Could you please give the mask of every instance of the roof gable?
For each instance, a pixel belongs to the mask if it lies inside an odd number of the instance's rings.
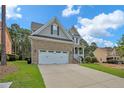
[[[69,32],[73,35],[75,35],[80,36],[80,35],[77,30],[73,25]]]
[[[44,24],[39,23],[35,22],[32,22],[31,24],[31,28],[32,32],[36,31],[38,29],[44,25]]]
[[[55,23],[59,26],[61,30],[59,31],[62,33],[63,37],[57,36],[57,38],[65,38],[71,40],[72,40],[71,36],[66,32],[64,28],[60,23],[56,17],[53,17],[48,23],[42,26],[37,30],[30,35],[40,35],[38,34],[44,35],[42,33],[44,32],[42,31],[46,32],[44,30],[46,29],[54,23]],[[51,36],[49,37],[53,37],[55,36]],[[48,30],[47,29],[47,31],[48,31]]]

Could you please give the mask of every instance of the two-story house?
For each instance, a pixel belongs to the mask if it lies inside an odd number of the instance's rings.
[[[115,48],[106,47],[104,48],[97,48],[94,52],[94,54],[97,59],[100,63],[112,61],[119,61],[120,59],[120,57],[117,52]]]
[[[32,33],[30,37],[31,41],[31,50],[32,62],[36,64],[64,64],[80,62],[80,58],[83,57],[83,48],[81,43],[80,45],[81,38],[79,34],[76,29],[77,28],[72,27],[69,31],[66,31],[62,25],[56,17],[53,17],[48,23],[44,24],[37,23],[33,21],[31,25]]]

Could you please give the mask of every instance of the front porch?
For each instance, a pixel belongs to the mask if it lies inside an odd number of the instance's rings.
[[[78,62],[79,61],[83,58],[84,58],[84,48],[82,47],[74,47],[73,52],[74,60],[75,58]]]

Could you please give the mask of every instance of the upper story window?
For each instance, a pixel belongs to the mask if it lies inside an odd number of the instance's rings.
[[[74,38],[74,42],[75,44],[79,44],[80,39],[78,38]]]
[[[78,38],[76,38],[76,42],[78,45]]]
[[[59,26],[57,24],[53,24],[52,26],[51,24],[51,34],[58,35],[59,35]]]

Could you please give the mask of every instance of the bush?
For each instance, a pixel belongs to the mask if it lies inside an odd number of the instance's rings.
[[[98,62],[96,58],[94,57],[93,57],[88,56],[84,58],[84,63],[93,63]]]
[[[95,58],[97,57],[92,57],[92,59],[91,63],[95,63],[99,61]]]
[[[15,59],[18,60],[19,60],[19,55],[15,55]]]
[[[23,59],[21,54],[20,56],[19,54],[19,60],[22,60]]]
[[[6,56],[6,59],[8,62],[10,57],[7,55]]]
[[[7,54],[7,61],[12,61],[19,60],[19,56],[15,54]]]
[[[1,60],[1,52],[0,54],[0,62]]]
[[[91,61],[92,61],[90,56],[88,56],[84,58],[84,63],[91,63]]]

